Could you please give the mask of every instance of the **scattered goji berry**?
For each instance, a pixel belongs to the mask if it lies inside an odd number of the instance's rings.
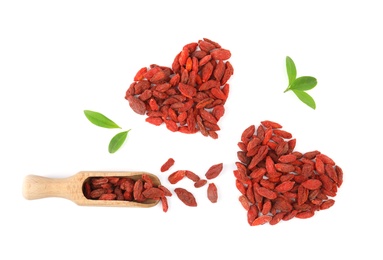
[[[193,194],[187,190],[183,188],[175,188],[174,191],[179,199],[186,205],[192,207],[196,207],[197,205],[196,199],[195,198]]]
[[[164,172],[170,169],[170,167],[174,165],[175,162],[173,158],[170,158],[161,166],[160,171],[163,172]]]
[[[221,172],[223,168],[223,163],[220,163],[213,165],[209,168],[205,174],[205,177],[209,180],[216,178]]]
[[[207,190],[207,196],[209,200],[213,203],[216,203],[218,199],[218,193],[216,185],[213,183],[209,183]]]

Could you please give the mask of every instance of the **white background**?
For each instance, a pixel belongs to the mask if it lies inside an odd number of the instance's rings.
[[[379,1],[251,1],[207,1],[0,1],[0,164],[1,170],[0,259],[159,259],[227,259],[345,259],[351,257],[358,259],[382,259],[381,244],[382,232],[381,207],[382,174],[381,100],[383,64],[382,9]],[[251,227],[247,224],[246,213],[238,201],[239,191],[235,188],[233,172],[240,135],[245,128],[266,119],[278,122],[297,139],[297,151],[318,150],[332,157],[344,172],[344,184],[339,190],[334,206],[306,220],[296,219],[273,226],[267,225]],[[231,91],[226,106],[226,113],[220,121],[219,139],[206,138],[199,134],[187,135],[169,132],[164,126],[158,127],[145,123],[144,118],[132,112],[123,96],[139,68],[153,64],[170,66],[174,57],[185,44],[204,38],[212,39],[231,51],[234,74],[230,81]],[[169,199],[169,212],[163,213],[160,205],[148,209],[130,208],[81,207],[66,199],[50,198],[30,201],[23,198],[21,190],[23,179],[28,173],[55,178],[68,177],[82,170],[147,171],[158,175],[163,183],[172,190],[177,186],[191,189],[197,198],[198,208],[188,208],[174,196]],[[179,169],[189,169],[203,176],[208,167],[219,162],[224,162],[224,170],[215,182],[219,190],[219,201],[214,205],[207,200],[205,189],[194,189],[187,179],[171,186],[167,180],[168,173]],[[318,78],[318,86],[309,92],[318,104],[314,111],[302,103],[291,92],[282,93],[287,86],[285,59],[287,55],[294,59],[299,76],[308,75]],[[89,123],[83,113],[84,108],[101,112],[126,129],[132,129],[125,145],[115,155],[107,152],[108,141],[118,130],[99,128]],[[176,162],[169,172],[160,174],[159,168],[171,156]]]

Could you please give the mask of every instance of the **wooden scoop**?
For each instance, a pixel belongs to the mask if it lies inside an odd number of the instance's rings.
[[[26,199],[31,200],[52,197],[61,197],[72,201],[78,205],[85,206],[103,206],[126,207],[143,207],[145,208],[155,206],[160,200],[147,199],[142,203],[133,201],[113,200],[95,200],[86,198],[83,193],[83,183],[90,177],[128,177],[136,180],[141,178],[142,174],[147,174],[152,180],[155,186],[160,185],[160,181],[158,177],[152,174],[144,172],[121,172],[117,171],[113,172],[97,171],[82,171],[70,177],[58,179],[49,178],[35,175],[29,175],[25,177],[23,185],[23,195]]]

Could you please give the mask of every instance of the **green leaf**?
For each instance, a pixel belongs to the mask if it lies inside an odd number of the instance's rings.
[[[314,100],[310,95],[303,91],[295,89],[292,90],[301,101],[307,105],[315,110],[316,109],[316,105]]]
[[[91,123],[100,127],[109,128],[122,128],[119,126],[114,122],[102,114],[98,112],[88,110],[84,110],[84,113],[85,115]]]
[[[128,135],[128,132],[131,130],[126,130],[128,131],[124,131],[117,134],[112,138],[109,144],[108,151],[109,149],[109,153],[115,153],[124,143]]]
[[[303,91],[312,89],[313,88],[317,85],[317,81],[316,78],[309,76],[303,76],[298,78],[290,85],[290,89],[293,90],[299,90]]]
[[[289,81],[289,85],[291,85],[296,78],[297,74],[296,67],[294,62],[288,55],[286,58],[286,67]]]

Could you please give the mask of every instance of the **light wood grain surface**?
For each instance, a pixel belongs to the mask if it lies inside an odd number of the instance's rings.
[[[88,199],[84,196],[82,188],[83,184],[88,177],[109,177],[113,176],[120,177],[129,177],[136,180],[140,178],[145,173],[152,178],[154,185],[159,185],[160,181],[156,175],[144,172],[126,172],[116,171],[112,172],[104,171],[81,171],[74,175],[66,178],[51,178],[35,175],[27,175],[24,179],[22,192],[24,197],[29,200],[53,197],[65,198],[72,201],[78,205],[85,206],[104,206],[127,207],[143,207],[145,208],[155,206],[159,201],[149,199],[142,203],[131,201],[107,200],[94,200]]]

